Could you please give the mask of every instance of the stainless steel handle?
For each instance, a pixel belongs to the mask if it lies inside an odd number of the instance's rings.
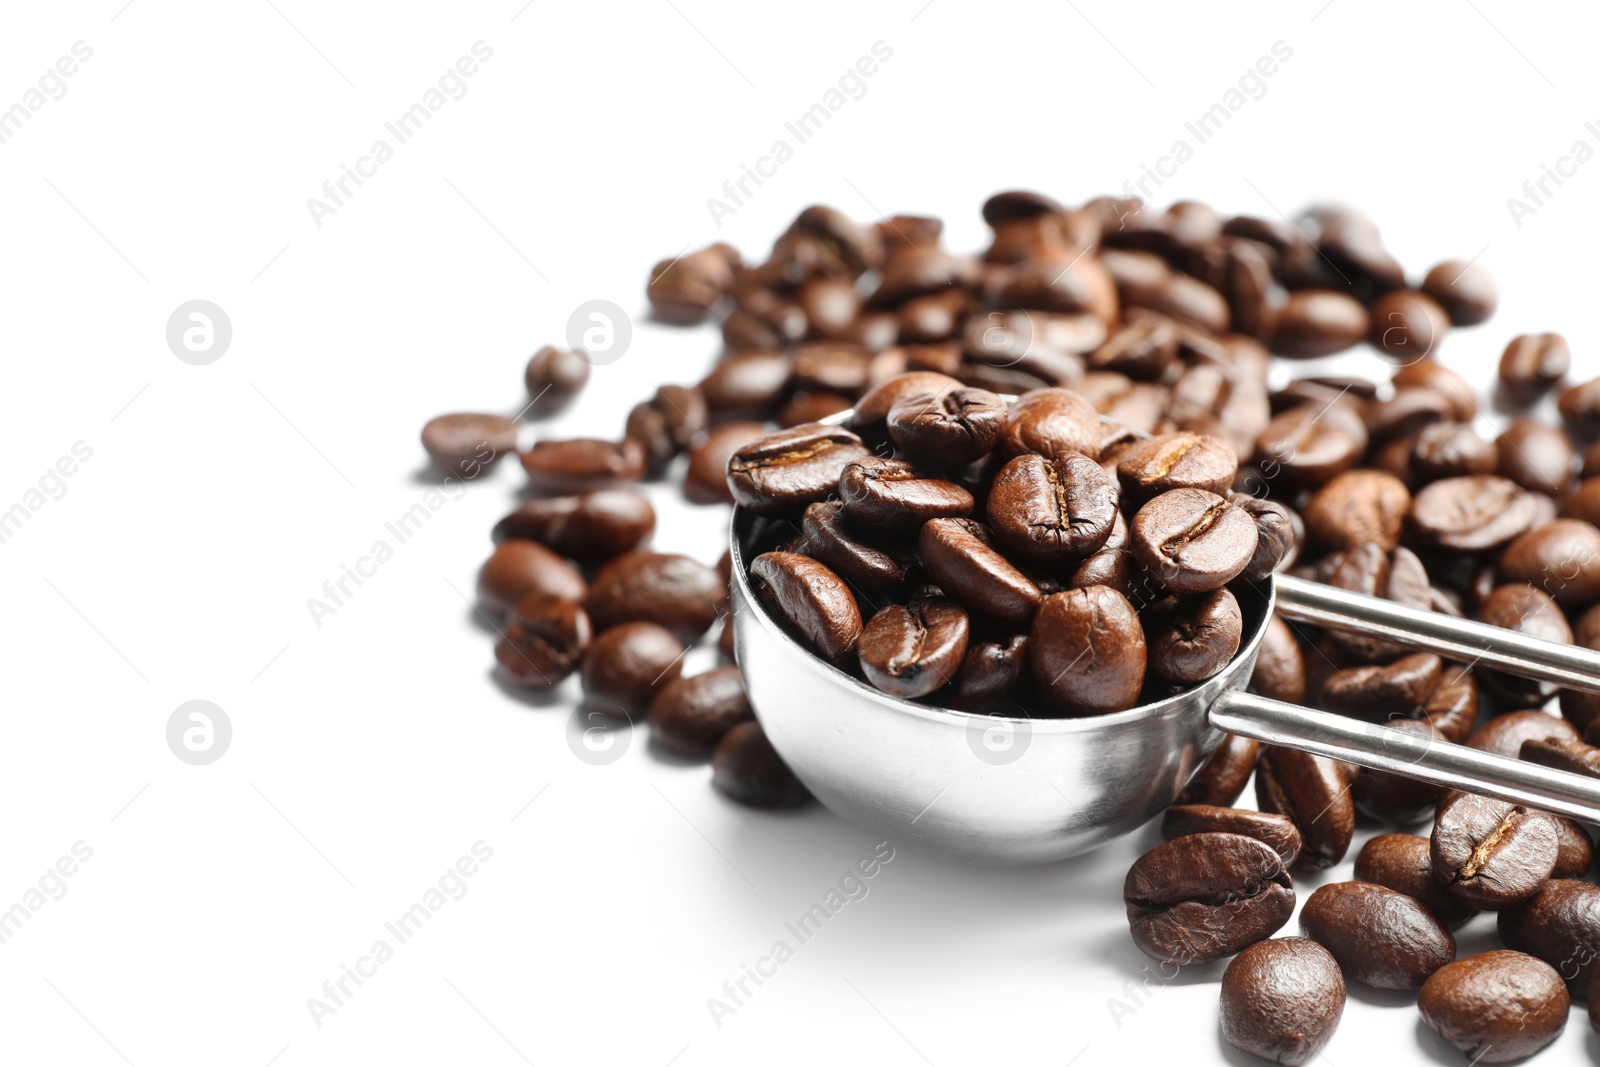
[[[1595,779],[1325,712],[1315,711],[1233,690],[1219,697],[1209,711],[1210,720],[1217,729],[1282,747],[1299,750],[1464,791],[1494,797],[1587,822],[1600,824],[1600,779]]]
[[[1281,574],[1274,577],[1277,609],[1290,619],[1392,641],[1397,644],[1471,664],[1482,664],[1522,677],[1600,694],[1600,653],[1580,646],[1556,643],[1509,630],[1337,589],[1327,585]]]

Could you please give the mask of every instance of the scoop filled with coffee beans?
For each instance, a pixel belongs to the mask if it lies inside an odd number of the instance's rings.
[[[658,320],[689,324],[719,317],[725,352],[697,386],[663,386],[635,408],[620,439],[541,440],[520,456],[537,496],[502,521],[479,587],[486,609],[508,613],[495,655],[508,681],[542,688],[578,671],[588,699],[647,719],[664,749],[712,756],[714,786],[740,802],[789,806],[814,795],[851,820],[982,860],[1055,860],[1126,834],[1165,808],[1168,842],[1135,864],[1125,893],[1134,941],[1149,955],[1181,966],[1241,953],[1223,983],[1224,1035],[1236,1046],[1285,1064],[1311,1059],[1336,1027],[1346,982],[1417,989],[1426,1024],[1482,1063],[1528,1054],[1555,1035],[1566,1015],[1560,953],[1600,956],[1600,908],[1548,890],[1588,870],[1589,837],[1566,816],[1600,821],[1600,549],[1600,377],[1575,381],[1567,342],[1552,332],[1508,339],[1493,394],[1514,417],[1498,434],[1479,430],[1479,393],[1440,356],[1450,332],[1491,318],[1497,289],[1474,264],[1448,260],[1410,278],[1363,216],[1317,208],[1291,220],[1223,216],[1193,201],[1160,209],[1109,197],[1070,207],[1038,194],[1011,191],[983,204],[993,241],[976,257],[944,250],[939,219],[900,215],[865,226],[823,206],[804,210],[759,264],[720,244],[656,265],[647,291]],[[731,548],[718,568],[647,550],[655,512],[629,483],[681,473],[689,500],[735,502]],[[1306,902],[1302,938],[1267,941],[1294,909],[1291,864],[1334,865],[1351,847],[1357,813],[1400,828],[1436,818],[1432,839],[1390,834],[1363,849],[1354,886]],[[1509,947],[1456,962],[1447,926],[1481,908],[1499,909]],[[1284,369],[1365,343],[1396,363],[1388,382]],[[680,679],[681,651],[724,615],[730,581],[734,616],[718,646],[738,667]],[[1506,987],[1528,991],[1520,1013],[1485,1007]],[[429,450],[463,452],[460,419]],[[1230,807],[1254,778],[1259,812]]]

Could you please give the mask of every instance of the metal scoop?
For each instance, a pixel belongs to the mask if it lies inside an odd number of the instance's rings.
[[[1600,653],[1283,576],[1236,591],[1245,620],[1238,653],[1221,673],[1177,696],[1118,713],[1086,718],[1009,718],[944,709],[894,698],[830,665],[794,639],[762,607],[748,580],[748,562],[794,530],[735,508],[731,526],[732,596],[737,657],[753,708],[777,752],[825,806],[853,823],[898,840],[915,840],[982,863],[1039,863],[1059,860],[1111,842],[1168,807],[1226,732],[1600,824],[1600,781],[1244,692],[1274,606],[1290,619],[1386,640],[1420,651],[1574,689],[1600,693]]]

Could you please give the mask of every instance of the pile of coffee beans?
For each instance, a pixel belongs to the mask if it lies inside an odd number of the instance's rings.
[[[508,681],[544,687],[577,672],[591,703],[647,718],[662,749],[712,759],[715,787],[741,802],[786,806],[807,798],[754,722],[734,668],[679,678],[682,651],[725,614],[728,568],[649,551],[655,513],[632,483],[672,477],[694,503],[737,503],[787,530],[748,563],[768,612],[823,658],[893,696],[1001,715],[1093,715],[1123,710],[1211,678],[1264,625],[1254,692],[1600,778],[1600,699],[1366,638],[1259,618],[1257,585],[1277,569],[1363,594],[1600,650],[1600,385],[1557,333],[1521,335],[1506,343],[1491,398],[1509,420],[1486,433],[1478,391],[1440,357],[1451,333],[1492,318],[1497,288],[1474,264],[1449,259],[1409,276],[1369,220],[1347,209],[1313,209],[1293,219],[1223,216],[1195,201],[1159,209],[1112,197],[1069,206],[1032,192],[1005,192],[982,205],[993,239],[977,256],[945,250],[938,218],[902,215],[863,225],[826,206],[805,209],[757,263],[720,244],[655,265],[646,291],[657,319],[678,324],[719,321],[725,351],[698,384],[662,386],[634,408],[618,436],[540,441],[520,455],[534,497],[502,521],[479,587],[484,610],[505,617],[496,656]],[[1533,1053],[1557,1035],[1600,959],[1600,895],[1588,829],[1550,815],[1229,736],[1195,774],[1162,825],[1168,841],[1135,863],[1124,890],[1134,941],[1154,958],[1189,965],[1235,956],[1222,980],[1222,1032],[1236,1047],[1284,1064],[1312,1059],[1338,1026],[1347,983],[1415,991],[1426,1025],[1478,1062],[1499,1062]],[[435,461],[449,466],[500,454],[515,427],[456,415],[431,423],[423,438]],[[1388,379],[1294,373],[1290,361],[1331,355],[1365,343],[1396,363]],[[1301,904],[1301,937],[1271,938],[1294,914],[1293,868],[1338,865],[1368,828],[1352,881],[1325,884]],[[529,364],[529,384],[558,404],[575,389],[578,354],[548,349]],[[1452,929],[1494,910],[1506,948],[1457,959]],[[1257,811],[1233,807],[1253,781]],[[718,648],[735,656],[725,620]]]

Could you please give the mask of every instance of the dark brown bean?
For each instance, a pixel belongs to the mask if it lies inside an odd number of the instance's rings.
[[[504,616],[525,596],[535,591],[582,602],[588,589],[584,579],[569,562],[535,541],[514,539],[500,543],[480,570],[477,582],[478,598],[485,610],[496,616]]]
[[[1029,657],[1034,676],[1042,692],[1057,706],[1071,715],[1094,715],[1120,712],[1136,705],[1144,683],[1147,655],[1146,643],[1137,613],[1123,595],[1103,585],[1055,593],[1043,599],[1030,632]]]
[[[768,436],[770,431],[763,423],[741,420],[724,423],[709,430],[690,451],[684,478],[684,490],[686,498],[697,503],[733,503],[734,496],[728,480],[728,461],[741,449]]]
[[[1454,897],[1481,910],[1498,910],[1528,899],[1550,875],[1557,858],[1557,834],[1552,816],[1500,800],[1469,794],[1449,796],[1440,806],[1433,832],[1431,850],[1435,876]]]
[[[1434,878],[1429,838],[1418,835],[1391,833],[1374,836],[1362,848],[1355,861],[1354,876],[1356,880],[1380,885],[1415,898],[1427,907],[1430,913],[1446,928],[1457,928],[1478,912],[1446,892]]]
[[[916,528],[933,518],[967,518],[975,506],[972,494],[952,481],[920,477],[911,464],[903,460],[867,455],[846,463],[838,477],[837,491],[843,503],[844,516],[860,527]]]
[[[1498,473],[1528,490],[1560,498],[1565,495],[1571,482],[1577,454],[1571,439],[1563,429],[1526,417],[1520,417],[1513,420],[1497,439]]]
[[[1236,496],[1231,499],[1254,520],[1258,536],[1256,549],[1240,577],[1249,582],[1263,582],[1277,570],[1292,563],[1297,553],[1296,516],[1282,503],[1246,495]]]
[[[604,630],[628,621],[650,621],[670,630],[683,641],[691,642],[707,631],[713,622],[727,611],[727,586],[715,569],[687,556],[636,550],[613,559],[600,569],[592,583],[584,604],[597,628]]]
[[[601,489],[577,496],[541,498],[529,501],[496,523],[492,536],[498,541],[514,537],[537,540],[562,555],[579,563],[599,563],[648,543],[656,527],[656,514],[647,497],[633,488]]]
[[[699,388],[674,385],[664,385],[657,388],[651,399],[635,406],[630,413],[625,430],[627,436],[639,441],[644,448],[651,474],[658,475],[678,452],[694,447],[702,440],[709,423],[709,408]]]
[[[889,378],[872,387],[857,402],[849,426],[867,441],[887,440],[887,417],[894,404],[903,396],[914,393],[937,393],[962,387],[961,383],[949,375],[928,371],[914,371]]]
[[[987,501],[987,512],[996,541],[1005,549],[1022,559],[1043,565],[1059,564],[1087,556],[1101,548],[1111,535],[1117,515],[1118,493],[1115,485],[1096,461],[1078,452],[1061,452],[1049,458],[1032,452],[1011,458],[995,475]]]
[[[961,665],[952,681],[947,700],[951,706],[972,711],[1006,711],[1018,695],[1020,686],[1026,675],[1028,659],[1028,637],[1024,634],[1015,634],[1006,643],[990,642],[970,644]]]
[[[1568,772],[1600,779],[1600,749],[1581,740],[1570,737],[1549,737],[1530,737],[1523,740],[1517,755],[1524,760]]]
[[[1261,810],[1288,816],[1300,831],[1303,839],[1302,861],[1318,867],[1330,867],[1343,858],[1352,840],[1355,823],[1354,805],[1348,789],[1346,771],[1342,765],[1328,758],[1271,746],[1263,746],[1255,777],[1257,802]]]
[[[1280,311],[1270,346],[1274,353],[1292,358],[1312,358],[1333,354],[1357,344],[1368,335],[1369,319],[1367,310],[1360,302],[1342,293],[1330,290],[1303,289],[1291,293],[1286,304]]]
[[[1224,734],[1218,746],[1204,761],[1179,795],[1176,804],[1206,804],[1218,806],[1231,806],[1244,791],[1255,768],[1261,747],[1258,741],[1230,734]]]
[[[1273,417],[1255,440],[1255,461],[1270,484],[1280,478],[1290,487],[1316,487],[1353,468],[1367,450],[1369,434],[1361,415],[1352,404],[1342,400],[1325,404],[1301,404]]]
[[[1418,899],[1373,883],[1354,881],[1324,884],[1307,899],[1299,915],[1302,932],[1330,950],[1347,978],[1378,989],[1420,989],[1429,976],[1455,958],[1455,940]]]
[[[1133,520],[1130,546],[1139,561],[1175,593],[1200,593],[1219,588],[1237,577],[1252,560],[1259,536],[1251,516],[1219,495],[1198,489],[1175,489],[1156,497],[1141,508]]]
[[[517,424],[510,419],[490,414],[457,413],[437,416],[424,425],[421,434],[422,443],[436,470],[463,479],[471,479],[491,467],[503,456],[515,453],[517,448]]]
[[[1482,437],[1471,425],[1453,422],[1441,422],[1424,427],[1416,436],[1410,455],[1410,469],[1418,483],[1427,483],[1445,478],[1494,473],[1499,465],[1499,450],[1495,444]]]
[[[1566,609],[1583,609],[1600,599],[1600,529],[1583,520],[1558,519],[1549,524],[1523,534],[1506,547],[1499,564],[1499,576],[1505,582],[1524,582],[1540,589]]]
[[[999,447],[1011,456],[1030,452],[1052,456],[1064,451],[1079,452],[1096,459],[1103,433],[1098,414],[1087,400],[1067,389],[1047,388],[1022,393],[1013,406],[1010,417],[1002,433]]]
[[[1554,600],[1542,590],[1518,582],[1495,587],[1479,612],[1479,620],[1485,623],[1558,643],[1571,643],[1572,633],[1564,615]],[[1538,707],[1554,697],[1558,688],[1554,684],[1518,678],[1480,666],[1476,671],[1480,683],[1507,702],[1525,707]]]
[[[987,390],[963,386],[935,391],[913,391],[902,393],[886,417],[887,432],[899,450],[913,461],[947,468],[965,465],[983,456],[995,446],[1009,417],[1009,408],[999,396]]]
[[[967,651],[969,628],[967,613],[950,601],[931,598],[919,598],[906,605],[890,605],[877,612],[863,629],[857,646],[863,674],[874,686],[891,695],[913,700],[946,685],[955,675]]]
[[[551,414],[567,405],[583,388],[589,379],[591,371],[590,362],[583,353],[546,346],[536,351],[530,358],[524,373],[525,384],[531,400],[529,409],[536,416]]]
[[[1572,492],[1567,495],[1563,502],[1562,510],[1564,515],[1583,520],[1596,525],[1600,525],[1600,476],[1590,476],[1585,477]]]
[[[899,584],[906,576],[906,560],[901,554],[884,550],[866,541],[845,522],[842,502],[836,500],[817,503],[807,507],[802,523],[805,553],[823,562],[848,582],[870,592],[885,590]]]
[[[1289,627],[1278,614],[1274,613],[1267,622],[1249,685],[1250,691],[1259,695],[1288,703],[1299,704],[1304,702],[1307,690],[1305,664],[1299,641]]]
[[[1514,405],[1527,406],[1561,383],[1571,368],[1571,353],[1566,339],[1560,333],[1522,334],[1512,339],[1502,353],[1498,367],[1498,383],[1503,396]]]
[[[1338,963],[1326,949],[1308,938],[1288,937],[1261,941],[1244,949],[1227,967],[1221,985],[1221,1029],[1226,1040],[1240,1051],[1288,1067],[1297,1067],[1314,1059],[1328,1043],[1340,1022],[1346,998],[1345,982]]]
[[[1123,452],[1117,467],[1117,473],[1124,492],[1133,502],[1141,503],[1172,489],[1188,487],[1223,494],[1230,490],[1238,471],[1238,459],[1231,446],[1221,438],[1209,435],[1182,432],[1157,436],[1135,443]]]
[[[1346,550],[1324,557],[1317,569],[1317,579],[1338,589],[1386,599],[1420,610],[1432,610],[1434,605],[1429,576],[1420,558],[1402,546],[1386,554],[1377,544],[1359,543]],[[1403,646],[1379,639],[1330,631],[1327,639],[1349,658],[1359,663],[1382,663],[1406,655],[1407,649]]]
[[[1443,396],[1449,404],[1450,418],[1454,422],[1470,424],[1480,411],[1474,386],[1458,372],[1433,359],[1426,359],[1402,367],[1393,374],[1392,382],[1396,389],[1422,388],[1429,389]]]
[[[1588,875],[1593,867],[1595,855],[1593,843],[1584,827],[1573,820],[1562,817],[1554,817],[1557,828],[1558,844],[1558,856],[1551,877],[1555,879],[1580,879]]]
[[[780,551],[758,555],[750,567],[750,575],[764,604],[776,616],[785,621],[807,641],[815,652],[831,662],[841,663],[854,652],[862,629],[862,620],[855,598],[838,575],[821,563],[806,556]]]
[[[792,369],[791,360],[781,352],[762,349],[752,349],[728,354],[697,386],[712,412],[724,416],[761,416],[775,409],[782,399],[790,380]]]
[[[630,717],[646,709],[656,693],[681,673],[684,648],[667,629],[650,622],[627,622],[601,632],[594,638],[582,662],[581,679],[586,697],[603,711]]]
[[[1205,833],[1181,837],[1157,847],[1134,863],[1125,880],[1124,895],[1132,936],[1139,949],[1152,958],[1181,965],[1199,964],[1228,956],[1271,935],[1288,921],[1294,907],[1293,883],[1274,849],[1255,839],[1234,834]]]
[[[1465,1054],[1470,1063],[1497,1064],[1521,1060],[1551,1043],[1565,1027],[1571,999],[1558,974],[1549,965],[1521,952],[1494,950],[1470,956],[1443,967],[1431,977],[1419,993],[1418,1004],[1423,1020],[1446,1042]]]
[[[537,492],[553,494],[581,493],[622,482],[638,482],[646,474],[646,459],[642,446],[630,438],[614,441],[591,438],[574,438],[562,440],[541,440],[521,455],[520,460],[528,476],[528,487]]]
[[[1600,887],[1570,878],[1553,878],[1545,883],[1528,899],[1499,913],[1497,919],[1500,935],[1509,948],[1535,956],[1556,969],[1573,992],[1583,995],[1600,959]]]
[[[1196,683],[1216,675],[1231,661],[1241,642],[1242,616],[1234,594],[1225,588],[1191,596],[1166,598],[1152,606],[1145,619],[1149,671],[1157,678],[1180,684]]]
[[[1450,320],[1446,312],[1433,298],[1422,292],[1401,289],[1384,294],[1371,305],[1371,342],[1374,347],[1394,358],[1407,362],[1420,361],[1435,351],[1449,330]]]
[[[1388,664],[1359,666],[1337,669],[1323,682],[1320,702],[1325,709],[1345,715],[1377,722],[1398,717],[1414,717],[1440,681],[1443,664],[1437,655],[1416,652]]]
[[[973,612],[1012,626],[1027,626],[1033,619],[1042,599],[1038,586],[991,546],[989,530],[980,523],[958,519],[934,519],[924,524],[919,534],[918,545],[922,565],[947,596]]]
[[[1513,758],[1518,757],[1524,744],[1529,741],[1554,741],[1575,742],[1579,740],[1578,730],[1566,720],[1541,710],[1531,709],[1504,713],[1492,718],[1473,734],[1466,743],[1469,747]]]
[[[1286,816],[1230,807],[1199,804],[1186,804],[1169,807],[1162,821],[1161,831],[1164,839],[1169,840],[1193,834],[1213,832],[1240,834],[1261,841],[1273,849],[1287,866],[1293,864],[1299,853],[1302,843],[1299,831]]]
[[[1412,825],[1430,818],[1446,792],[1444,788],[1402,775],[1360,768],[1355,773],[1351,781],[1351,795],[1359,812],[1380,822],[1392,825]],[[1444,740],[1443,735],[1426,721],[1408,718],[1393,718],[1381,724],[1387,729],[1418,735],[1429,744]]]
[[[1448,665],[1442,675],[1441,682],[1423,705],[1421,719],[1436,729],[1448,742],[1459,743],[1469,736],[1475,725],[1479,707],[1478,687],[1471,669],[1463,665]]]
[[[1338,551],[1369,542],[1388,552],[1399,546],[1404,521],[1412,503],[1411,494],[1401,480],[1388,474],[1372,470],[1355,470],[1337,476],[1316,491],[1303,511],[1308,537],[1312,544],[1329,551]]]
[[[737,450],[728,461],[727,481],[737,503],[761,516],[798,515],[809,504],[833,494],[845,465],[869,454],[859,437],[844,428],[810,423],[779,432]]]
[[[577,601],[564,597],[553,597],[536,590],[518,601],[495,649],[495,653],[501,676],[513,684],[533,688],[549,688],[559,683],[577,669],[591,642],[592,630],[589,618]]]
[[[661,688],[649,705],[648,716],[652,739],[665,750],[681,756],[701,758],[709,756],[726,733],[737,724],[752,719],[753,715],[739,671],[733,667],[720,667],[694,676],[680,676]]]
[[[664,322],[682,325],[692,325],[700,322],[734,284],[736,269],[740,266],[739,254],[730,246],[721,243],[656,264],[652,269],[646,292],[655,317]]]
[[[729,729],[712,754],[713,784],[717,790],[738,803],[757,808],[788,808],[802,806],[810,801],[811,794],[777,754],[758,722],[745,721]]]
[[[786,429],[803,424],[822,421],[852,408],[852,403],[850,399],[839,394],[819,391],[808,391],[793,393],[773,417],[779,428]]]
[[[1533,526],[1538,516],[1538,506],[1533,496],[1510,480],[1492,475],[1479,475],[1435,481],[1414,495],[1409,522],[1426,544],[1453,551],[1482,552],[1501,547]]]
[[[1428,271],[1420,288],[1444,309],[1452,324],[1459,327],[1477,325],[1491,318],[1498,306],[1498,291],[1493,279],[1482,269],[1473,265],[1470,261],[1446,260],[1437,264]]]

